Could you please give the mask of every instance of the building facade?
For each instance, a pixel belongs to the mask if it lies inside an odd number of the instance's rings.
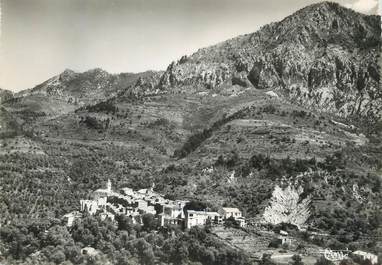
[[[191,210],[187,210],[185,222],[186,222],[186,228],[190,228],[194,226],[203,226],[209,224],[222,224],[223,220],[222,216],[218,213],[217,212],[197,211]]]
[[[231,208],[223,207],[220,211],[221,215],[222,215],[224,220],[226,220],[230,218],[232,218],[238,223],[240,227],[245,227],[246,225],[246,221],[244,217],[242,216],[242,212],[237,208]]]

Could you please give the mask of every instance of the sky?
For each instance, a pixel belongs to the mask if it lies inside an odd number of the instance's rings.
[[[273,21],[278,21],[305,6],[320,1],[314,0],[1,0],[0,71],[0,88],[16,91],[33,87],[68,68],[80,72],[99,67],[111,73],[130,72],[139,72],[147,70],[165,70],[168,64],[184,55],[191,54],[199,49],[242,34],[254,32],[264,25]],[[367,14],[376,13],[378,0],[335,0],[340,4]]]

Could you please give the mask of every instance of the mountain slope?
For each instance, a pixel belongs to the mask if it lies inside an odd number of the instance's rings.
[[[80,106],[84,105],[93,104],[97,102],[117,95],[117,94],[135,84],[139,78],[155,74],[154,72],[148,72],[135,74],[131,73],[111,74],[99,68],[97,68],[81,73],[77,73],[71,70],[66,70],[62,73],[54,77],[31,89],[16,94],[17,97],[24,97],[36,95],[59,98],[63,100]]]
[[[130,73],[110,74],[103,70],[98,68],[81,73],[77,73],[71,70],[66,70],[62,73],[49,79],[36,87],[16,93],[14,97],[3,103],[9,112],[13,114],[27,123],[34,122],[38,119],[49,119],[72,112],[79,108],[95,104],[120,95],[127,94],[135,95],[155,92],[155,87],[158,82],[161,72],[156,72],[150,71],[134,74]]]
[[[200,50],[189,57],[183,57],[177,62],[170,65],[160,81],[160,88],[188,86],[198,86],[204,88],[218,88],[228,84],[238,83],[247,86],[250,81],[254,87],[262,89],[276,89],[287,98],[295,102],[323,111],[327,111],[345,118],[350,117],[368,117],[373,121],[381,119],[381,92],[379,88],[379,69],[377,61],[380,54],[380,41],[381,29],[379,17],[363,15],[330,2],[323,2],[302,9],[281,21],[267,25],[256,32],[228,40],[222,43]]]

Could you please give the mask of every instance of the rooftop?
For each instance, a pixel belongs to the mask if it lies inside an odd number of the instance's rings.
[[[240,213],[241,211],[237,208],[227,208],[223,207],[223,210],[226,212],[235,212]]]
[[[376,256],[376,255],[371,253],[359,250],[355,251],[354,250],[353,254],[360,255],[369,255],[367,256],[371,255]]]
[[[191,210],[187,210],[187,213],[191,214],[189,213],[200,215],[218,216],[220,216],[220,214],[216,212],[199,211]]]

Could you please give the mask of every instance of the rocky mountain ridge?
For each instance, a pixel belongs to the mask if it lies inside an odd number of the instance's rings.
[[[24,90],[14,94],[12,98],[3,103],[7,108],[9,112],[16,114],[20,118],[42,116],[56,116],[72,112],[83,107],[95,105],[116,97],[135,97],[155,93],[157,90],[156,86],[162,72],[147,71],[140,73],[129,73],[111,74],[99,68],[97,68],[80,73],[67,69],[63,72],[32,88]]]
[[[143,74],[144,73],[135,74],[131,73],[111,74],[99,68],[95,68],[82,73],[73,72],[73,70],[67,69],[60,74],[53,77],[31,89],[22,91],[16,94],[16,97],[27,97],[33,95],[37,95],[49,97],[59,98],[70,103],[74,103],[80,105],[84,105],[93,104],[111,97],[115,96],[122,91],[134,85]]]
[[[330,2],[322,2],[302,9],[280,21],[266,25],[256,32],[240,36],[200,50],[190,56],[184,56],[176,62],[172,62],[164,72],[155,72],[110,74],[101,69],[95,69],[80,73],[68,70],[31,89],[17,93],[15,97],[24,98],[32,95],[60,99],[67,103],[78,107],[95,104],[113,97],[126,96],[138,97],[151,94],[172,92],[191,93],[212,90],[218,94],[234,85],[246,88],[270,90],[292,102],[322,112],[328,112],[346,120],[357,123],[361,121],[372,125],[382,120],[382,93],[379,86],[380,76],[380,68],[378,64],[381,48],[381,29],[379,17],[364,15]]]
[[[201,49],[189,57],[185,56],[170,65],[162,77],[159,85],[162,89],[189,86],[211,89],[233,84],[240,84],[247,87],[251,83],[255,88],[264,89],[274,89],[287,98],[298,103],[307,105],[317,110],[330,112],[345,118],[354,116],[371,117],[375,120],[381,120],[381,91],[379,87],[379,75],[378,58],[380,54],[380,43],[381,29],[379,16],[362,15],[330,1],[309,6],[300,10],[281,21],[264,26],[257,32],[237,37],[207,48]]]

